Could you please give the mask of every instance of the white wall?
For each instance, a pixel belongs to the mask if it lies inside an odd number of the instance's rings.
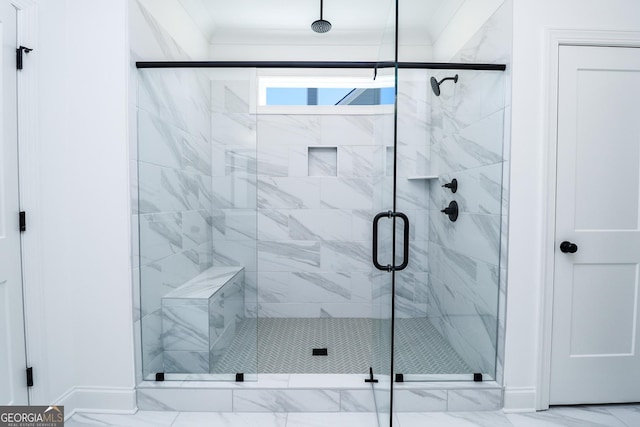
[[[505,409],[510,410],[530,410],[534,408],[539,397],[536,386],[539,362],[541,313],[540,303],[543,280],[542,273],[545,254],[554,248],[544,247],[543,238],[545,233],[543,203],[547,196],[545,189],[546,165],[545,149],[551,142],[546,139],[545,118],[549,83],[546,79],[549,54],[545,41],[545,31],[550,28],[559,29],[584,29],[618,31],[640,31],[640,3],[634,0],[613,0],[605,2],[594,0],[567,0],[560,2],[552,0],[529,1],[514,0],[514,40],[512,116],[511,185],[507,333],[505,384]]]
[[[27,300],[29,313],[42,328],[29,336],[31,361],[35,371],[34,404],[65,404],[67,414],[78,408],[135,410],[130,264],[127,141],[127,69],[128,65],[127,10],[126,0],[47,0],[37,2],[37,40],[25,66],[36,66],[38,93],[36,153],[39,159],[39,181],[36,186],[40,196],[40,209],[28,213],[34,224],[29,231],[37,236],[42,259],[36,261],[41,270],[41,283],[25,283],[42,296],[39,307]]]

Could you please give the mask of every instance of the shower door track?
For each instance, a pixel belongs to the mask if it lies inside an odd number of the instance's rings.
[[[136,67],[140,69],[165,68],[321,68],[344,69],[372,69],[393,68],[397,65],[393,61],[377,62],[321,61],[140,61],[136,63]],[[502,71],[506,70],[506,64],[461,63],[419,62],[397,62],[398,69],[436,69],[459,70]]]

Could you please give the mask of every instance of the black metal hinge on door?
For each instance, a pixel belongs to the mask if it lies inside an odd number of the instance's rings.
[[[23,68],[23,53],[28,53],[32,51],[33,49],[25,47],[26,46],[20,46],[20,47],[16,49],[16,66],[17,70],[22,70]]]
[[[26,377],[27,387],[31,387],[34,385],[33,376],[33,369],[32,367],[28,367],[27,369],[26,367]]]
[[[22,211],[19,214],[19,231],[22,232],[26,231],[26,212]]]

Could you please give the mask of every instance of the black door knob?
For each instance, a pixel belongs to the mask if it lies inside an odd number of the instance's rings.
[[[561,252],[566,253],[576,253],[578,249],[578,246],[574,243],[568,241],[564,241],[560,244],[560,248]]]

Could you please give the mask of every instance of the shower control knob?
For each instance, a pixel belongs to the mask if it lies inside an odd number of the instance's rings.
[[[564,241],[560,244],[560,248],[561,252],[566,253],[576,253],[578,249],[578,246],[574,243],[568,241]]]
[[[458,205],[456,201],[451,201],[453,202],[450,202],[449,206],[441,210],[441,212],[448,216],[450,221],[454,222],[458,219],[459,209]]]
[[[451,190],[452,193],[456,193],[458,188],[458,184],[457,179],[454,178],[450,183],[446,183],[442,185],[443,188],[447,188]]]

